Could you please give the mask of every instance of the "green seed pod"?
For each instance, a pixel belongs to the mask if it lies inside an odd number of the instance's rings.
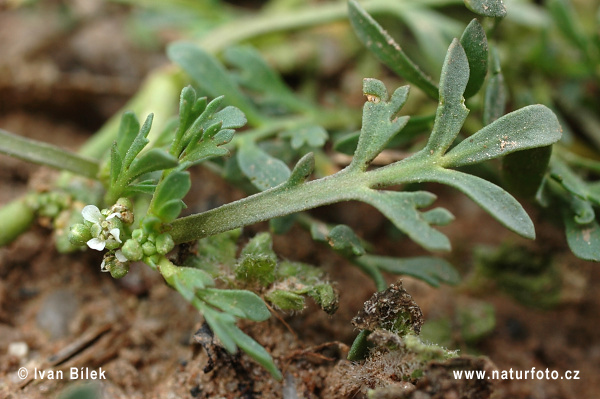
[[[116,279],[119,279],[123,277],[128,273],[129,269],[129,265],[128,263],[124,263],[117,261],[115,261],[115,262],[111,264],[110,271],[111,276]]]
[[[265,298],[275,306],[282,310],[295,310],[299,311],[304,309],[304,297],[300,295],[288,291],[282,290],[275,290],[266,294]]]
[[[174,242],[171,236],[167,233],[164,233],[159,235],[156,239],[155,246],[156,244],[156,250],[159,254],[164,255],[171,251],[174,247]]]
[[[122,253],[131,261],[137,261],[141,260],[144,255],[141,244],[137,240],[133,239],[128,239],[123,245],[121,249]]]
[[[142,244],[142,249],[145,256],[150,256],[156,254],[157,250],[156,251],[156,246],[151,242],[148,241]]]
[[[70,230],[68,237],[69,241],[73,244],[79,246],[85,245],[91,238],[92,240],[92,235],[89,227],[84,224],[79,223],[73,225]]]

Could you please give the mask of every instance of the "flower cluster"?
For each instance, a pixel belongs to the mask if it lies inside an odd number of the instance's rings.
[[[119,201],[109,209],[101,210],[94,205],[88,205],[83,208],[81,213],[85,222],[72,226],[69,238],[74,245],[86,245],[90,248],[99,251],[108,250],[104,257],[101,267],[102,272],[110,272],[113,277],[118,278],[122,277],[127,273],[129,260],[120,249],[123,243],[125,230],[123,225],[133,223],[133,215],[130,210],[131,206],[130,201],[126,199],[119,199]]]

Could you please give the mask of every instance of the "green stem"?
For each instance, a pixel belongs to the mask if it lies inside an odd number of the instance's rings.
[[[413,157],[373,171],[365,173],[347,168],[333,175],[320,179],[297,185],[290,185],[286,182],[273,188],[205,212],[178,219],[172,222],[170,234],[177,244],[198,239],[256,223],[329,204],[346,201],[363,199],[365,191],[373,187],[381,188],[407,181],[413,181],[418,174],[417,164],[426,167],[421,158]],[[384,168],[386,173],[380,173]]]
[[[27,204],[27,196],[24,196],[7,204],[0,208],[0,220],[2,220],[2,227],[0,230],[0,246],[7,245],[23,233],[28,230],[35,220],[35,212],[33,208]]]
[[[33,140],[12,134],[4,130],[0,129],[0,152],[26,161],[72,172],[82,176],[94,179],[97,178],[99,167],[98,162],[92,159],[73,153],[50,144]]]

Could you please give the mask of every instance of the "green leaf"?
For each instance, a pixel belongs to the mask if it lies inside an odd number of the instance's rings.
[[[396,134],[405,126],[409,119],[407,116],[399,117],[397,114],[407,99],[409,88],[408,86],[404,86],[397,89],[389,100],[386,88],[381,81],[374,79],[363,79],[363,91],[367,98],[363,108],[363,119],[361,133],[358,143],[357,148],[349,168],[357,168],[364,171],[372,161],[385,147],[392,137]]]
[[[181,200],[187,193],[191,186],[190,175],[186,172],[176,171],[167,175],[165,179],[159,183],[152,201],[150,212],[158,217],[165,223],[169,223],[177,217],[185,205]]]
[[[329,231],[327,238],[329,245],[335,250],[342,253],[347,256],[359,256],[364,255],[365,251],[361,243],[359,238],[349,226],[345,225],[338,225]]]
[[[591,201],[597,205],[600,205],[600,196],[597,189],[598,185],[590,184],[585,181],[566,165],[562,160],[552,158],[550,172],[552,178],[560,183],[564,189],[573,195],[585,200]]]
[[[403,9],[398,15],[414,35],[418,46],[418,51],[420,55],[424,55],[428,65],[425,66],[434,76],[439,74],[439,68],[443,63],[445,54],[449,44],[453,38],[459,36],[463,28],[462,23],[438,11],[415,2],[408,7],[402,7]]]
[[[252,142],[245,142],[240,146],[237,156],[238,162],[241,169],[255,187],[262,191],[278,185],[284,182],[290,177],[291,173],[286,164],[282,161],[269,155]]]
[[[221,129],[242,128],[247,122],[247,120],[244,113],[239,109],[233,106],[227,106],[213,115],[212,120],[221,123]]]
[[[238,108],[243,111],[251,125],[260,125],[264,120],[264,118],[246,96],[242,93],[237,84],[219,61],[211,55],[196,45],[191,43],[178,42],[170,45],[167,49],[167,53],[170,59],[177,64],[204,90],[211,96],[216,97],[222,95],[226,97],[228,103]]]
[[[298,126],[293,129],[285,131],[280,134],[280,137],[290,139],[290,143],[293,149],[297,150],[305,145],[316,148],[321,147],[324,145],[328,138],[328,133],[323,127],[316,125],[309,125],[305,126]]]
[[[207,303],[237,317],[248,319],[254,321],[262,321],[266,320],[271,316],[270,312],[263,301],[259,296],[252,292],[244,290],[218,289],[208,288],[197,292],[198,296]]]
[[[236,320],[235,317],[229,314],[220,312],[211,308],[198,298],[194,296],[192,303],[202,314],[212,330],[219,339],[227,351],[232,354],[237,351],[237,346],[233,336],[236,332],[232,331],[236,328],[235,324]]]
[[[207,287],[214,286],[214,279],[207,273],[200,269],[188,267],[177,267],[175,272],[168,280],[169,284],[173,286],[187,301],[192,301],[198,290],[204,289]]]
[[[469,80],[463,97],[468,98],[476,94],[482,86],[486,76],[488,67],[488,45],[486,36],[483,28],[477,19],[473,19],[466,28],[461,37],[460,42],[464,49],[468,60],[470,73]]]
[[[418,66],[403,52],[401,48],[385,30],[360,6],[356,0],[350,0],[348,4],[350,21],[355,32],[360,40],[370,51],[376,55],[378,59],[400,76],[421,89],[428,95],[434,99],[438,99],[438,91],[434,82],[420,70]]]
[[[122,165],[127,170],[137,156],[149,142],[146,136],[147,136],[150,130],[154,115],[150,114],[142,126],[132,142],[129,148],[126,149],[126,153],[123,159]]]
[[[426,222],[432,225],[442,226],[447,225],[455,219],[453,215],[447,209],[443,208],[436,208],[422,213],[422,216]]]
[[[590,223],[586,224],[580,224],[576,222],[572,213],[568,211],[563,211],[563,220],[565,224],[565,228],[568,244],[572,252],[578,257],[585,260],[594,261],[600,261],[600,226],[596,220],[594,220]]]
[[[442,70],[440,81],[439,102],[433,129],[425,150],[432,155],[436,154],[441,155],[449,148],[457,136],[469,112],[464,103],[463,93],[469,80],[469,71],[468,60],[464,50],[456,38],[449,47]]]
[[[141,193],[148,194],[152,195],[156,188],[156,181],[152,180],[146,180],[130,185],[124,190],[123,194],[128,195],[132,193]]]
[[[552,146],[533,148],[528,150],[515,152],[502,158],[502,175],[503,181],[510,192],[525,198],[534,198],[545,176],[552,151]]]
[[[491,63],[491,73],[485,91],[483,115],[483,122],[485,126],[501,117],[505,113],[506,101],[507,95],[503,75],[501,71],[500,60],[497,49],[493,46],[490,51]]]
[[[457,171],[439,168],[439,169],[422,170],[419,176],[419,181],[426,181],[442,183],[456,188],[464,193],[503,225],[518,234],[531,239],[535,238],[535,230],[532,222],[527,214],[520,204],[508,193],[501,188],[481,178]]]
[[[282,380],[282,376],[281,373],[276,366],[270,354],[266,350],[266,349],[242,331],[237,326],[232,325],[231,337],[240,348],[261,365],[277,380]]]
[[[504,18],[507,12],[502,0],[464,0],[466,7],[473,12],[480,15],[488,17],[499,18]]]
[[[369,190],[360,196],[360,200],[369,204],[375,207],[389,219],[393,222],[396,227],[405,233],[414,241],[428,250],[450,250],[450,243],[447,237],[438,231],[432,228],[423,216],[417,209],[431,205],[434,201],[436,197],[432,194],[424,191],[412,192],[401,192]]]
[[[129,179],[132,180],[137,177],[150,172],[173,168],[178,165],[178,160],[174,157],[163,150],[157,148],[153,148],[135,159],[128,171]]]
[[[122,167],[122,159],[119,153],[118,145],[115,141],[111,148],[110,172],[110,181],[111,185],[115,183],[118,179],[120,174],[123,172]]]
[[[237,67],[241,71],[238,77],[242,86],[261,94],[265,102],[281,105],[283,105],[292,111],[305,111],[310,107],[299,98],[284,82],[276,71],[267,64],[258,51],[249,46],[238,46],[234,47],[229,47],[224,51],[224,55],[228,63]]]
[[[309,178],[312,173],[314,169],[315,165],[314,153],[310,152],[303,156],[297,163],[291,173],[287,181],[286,180],[286,185],[291,187],[298,185],[304,182]]]
[[[134,113],[128,111],[122,115],[117,136],[117,150],[118,148],[120,158],[124,159],[127,152],[130,147],[138,134],[140,127],[139,121]]]
[[[512,153],[516,151],[551,145],[560,139],[562,130],[554,113],[548,108],[542,105],[531,105],[510,113],[491,123],[457,145],[443,157],[443,164],[452,167],[462,166],[477,163]]]
[[[406,275],[417,278],[429,284],[434,287],[438,287],[443,283],[451,285],[457,285],[460,281],[460,275],[452,265],[444,259],[432,257],[424,257],[400,258],[372,255],[365,255],[357,259],[358,262],[365,263],[384,271],[395,274]]]

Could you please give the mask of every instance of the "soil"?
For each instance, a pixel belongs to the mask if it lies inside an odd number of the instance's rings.
[[[280,313],[263,323],[240,323],[240,327],[268,349],[285,376],[280,383],[244,355],[229,355],[211,340],[197,311],[163,282],[161,277],[144,265],[134,264],[125,279],[115,280],[100,270],[101,257],[91,251],[67,255],[56,253],[50,231],[40,223],[0,251],[0,398],[67,398],[67,390],[77,386],[91,389],[101,398],[362,398],[368,384],[391,386],[377,397],[443,398],[486,398],[488,388],[494,398],[542,399],[597,398],[600,391],[600,332],[595,323],[600,312],[600,268],[570,256],[560,229],[544,221],[538,209],[527,208],[537,226],[538,240],[528,243],[503,228],[471,202],[453,191],[431,186],[440,196],[439,204],[453,211],[457,220],[442,230],[450,236],[454,250],[448,259],[460,270],[464,283],[456,287],[434,288],[405,276],[402,284],[422,310],[425,320],[450,317],[471,301],[484,301],[494,306],[496,327],[475,343],[465,343],[457,326],[451,328],[454,343],[464,356],[452,364],[432,364],[428,374],[402,396],[398,392],[402,383],[383,371],[344,360],[357,332],[350,322],[375,291],[375,285],[350,263],[312,240],[309,234],[296,226],[289,234],[274,237],[274,248],[281,257],[322,266],[337,285],[340,295],[339,311],[331,317],[312,304],[300,314]],[[59,2],[48,2],[39,12],[7,11],[0,14],[0,46],[4,55],[0,61],[0,128],[75,150],[134,93],[148,71],[165,62],[161,52],[142,50],[125,38],[125,8],[100,2],[73,2],[75,26],[63,24],[57,13]],[[559,303],[547,311],[521,305],[490,282],[473,285],[473,248],[483,245],[498,245],[505,242],[526,246],[535,252],[551,252],[563,280]],[[359,234],[376,243],[375,253],[386,255],[414,255],[423,253],[408,241],[388,238],[382,216],[365,205],[350,203],[315,211],[333,221],[354,226]],[[0,205],[49,183],[55,172],[0,155]],[[489,385],[457,387],[448,377],[448,370],[463,367],[490,370],[556,370],[562,377],[566,371],[577,371],[579,379],[506,379]],[[193,179],[202,190],[193,191],[185,201],[194,209],[203,209],[244,196],[207,170],[194,169]],[[104,371],[105,380],[71,381],[67,377],[72,369]],[[262,224],[244,230],[245,239],[268,226]],[[53,371],[56,379],[35,377],[35,371]],[[24,366],[30,374],[21,380],[17,371]],[[398,276],[388,276],[388,283],[397,282]]]

